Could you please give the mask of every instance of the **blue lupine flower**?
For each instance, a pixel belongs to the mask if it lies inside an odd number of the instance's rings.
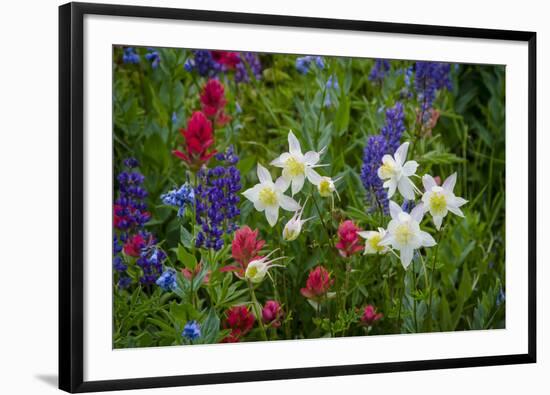
[[[194,340],[201,337],[201,329],[199,324],[194,320],[187,322],[183,329],[182,336],[190,340]]]
[[[318,56],[303,56],[305,57],[300,57],[296,59],[296,68],[299,73],[303,74],[307,74],[313,62],[320,69],[324,69],[324,61],[322,57]]]
[[[136,264],[142,269],[142,275],[140,279],[141,284],[150,285],[156,282],[163,270],[163,263],[166,258],[166,254],[161,250],[157,248],[155,244],[156,242],[153,236],[148,232],[143,231],[142,234],[147,241],[147,245],[142,250],[140,256],[136,261]]]
[[[238,193],[241,188],[241,178],[239,170],[235,166],[239,158],[235,154],[231,145],[225,152],[216,155],[216,159],[225,164],[209,169],[203,168],[197,172],[199,183],[195,191],[196,220],[201,229],[197,235],[195,243],[196,247],[202,247],[216,250],[220,250],[224,244],[222,237],[224,233],[232,234],[238,227],[234,219],[241,213],[237,206],[240,200]]]
[[[176,271],[172,268],[167,268],[156,281],[156,284],[160,287],[165,291],[172,291],[176,289],[177,288]]]
[[[325,107],[330,107],[332,104],[332,96],[336,94],[339,90],[339,86],[337,78],[332,75],[330,75],[326,83],[326,88],[324,104]]]
[[[123,49],[123,62],[127,64],[137,64],[140,62],[140,58],[133,47],[127,47]]]
[[[195,197],[194,190],[187,182],[180,187],[170,191],[165,194],[161,195],[161,199],[164,204],[178,208],[178,217],[182,217],[185,211],[186,205],[193,205]]]
[[[414,200],[404,200],[404,201],[401,207],[402,210],[407,213],[410,213],[413,208],[415,207],[415,203]]]
[[[128,288],[132,281],[130,277],[125,276],[121,276],[119,279],[118,284],[117,284],[120,289],[123,289]]]
[[[450,69],[451,65],[448,63],[426,62],[416,62],[415,67],[415,86],[418,101],[421,105],[421,112],[426,113],[431,108],[439,90],[445,89],[452,90],[452,85],[450,79]]]
[[[400,140],[405,129],[404,120],[404,113],[402,104],[398,101],[395,106],[386,110],[386,121],[379,135],[370,136],[364,149],[363,162],[361,173],[361,178],[363,185],[367,192],[367,199],[372,211],[379,206],[386,215],[389,210],[389,202],[387,196],[387,192],[383,187],[383,182],[378,176],[377,172],[382,162],[382,157],[387,154],[393,154],[399,146]]]
[[[383,59],[376,59],[368,77],[370,81],[382,82],[388,73],[390,69],[390,61]]]
[[[214,60],[210,51],[206,50],[193,50],[194,59],[188,63],[186,61],[186,70],[190,71],[196,69],[199,75],[212,77],[221,71],[221,66]]]
[[[393,154],[397,150],[400,145],[400,140],[405,130],[404,118],[404,110],[403,105],[399,102],[397,102],[394,107],[386,110],[386,120],[385,124],[382,128],[380,133],[387,140],[388,144],[389,153]]]
[[[158,52],[152,48],[148,48],[149,53],[146,53],[145,58],[152,63],[151,64],[151,65],[153,69],[155,69],[159,66],[160,62],[160,56]]]
[[[250,82],[250,77],[248,68],[250,68],[250,71],[256,80],[260,80],[262,75],[262,66],[259,57],[255,53],[249,52],[245,52],[240,54],[241,61],[236,65],[235,72],[235,82]]]

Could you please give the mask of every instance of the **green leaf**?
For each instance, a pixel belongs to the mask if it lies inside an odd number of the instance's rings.
[[[192,249],[193,241],[193,236],[184,226],[180,226],[180,240],[184,247],[188,249]]]
[[[179,244],[178,247],[177,251],[177,255],[178,261],[184,265],[187,269],[194,270],[197,264],[197,260],[195,256],[187,251],[185,247],[181,244]]]

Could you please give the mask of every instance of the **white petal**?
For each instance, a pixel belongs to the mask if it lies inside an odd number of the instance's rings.
[[[290,185],[291,180],[287,177],[282,176],[278,178],[277,179],[275,183],[275,188],[279,191],[283,193],[287,190]]]
[[[397,182],[393,179],[390,179],[383,184],[384,187],[388,187],[389,189],[387,195],[388,198],[391,198],[394,194],[396,190],[397,186]]]
[[[319,184],[322,179],[322,177],[314,170],[308,167],[305,168],[305,173],[307,177],[308,180],[314,185],[319,185]]]
[[[454,200],[453,198],[449,204],[454,206],[455,207],[460,207],[468,202],[468,201],[460,197],[455,197]]]
[[[455,172],[445,180],[442,186],[443,188],[444,189],[449,192],[452,192],[456,183],[457,173]]]
[[[320,154],[316,152],[312,151],[308,151],[304,156],[304,161],[305,159],[306,164],[310,165],[314,165],[318,163],[320,159]]]
[[[266,206],[262,201],[258,200],[257,200],[253,202],[254,206],[257,211],[261,212],[265,210]]]
[[[433,216],[433,221],[435,226],[437,230],[440,230],[443,219],[443,217],[441,216]]]
[[[461,209],[460,211],[460,208],[449,205],[447,205],[448,210],[454,214],[460,217],[465,217]]]
[[[258,162],[257,169],[257,173],[260,183],[272,183],[272,179],[271,175],[268,170],[259,163]]]
[[[389,203],[389,207],[390,213],[392,219],[397,219],[399,214],[400,212],[401,214],[402,210],[400,206],[396,203],[394,201],[390,201]]]
[[[413,208],[410,214],[413,219],[417,222],[420,223],[422,220],[423,216],[425,212],[423,203],[419,203],[418,205]]]
[[[398,148],[394,155],[395,160],[398,164],[403,165],[407,156],[408,146],[409,148],[409,143],[405,142]]]
[[[409,247],[405,247],[400,250],[400,256],[401,262],[404,268],[407,269],[407,268],[410,264],[412,260],[414,252],[414,249],[413,249]]]
[[[403,165],[402,170],[403,175],[407,176],[411,176],[416,173],[416,171],[418,167],[418,163],[415,161],[408,161]]]
[[[294,195],[300,191],[303,187],[305,181],[305,177],[304,174],[300,174],[292,179],[291,187],[292,193],[292,195]]]
[[[290,154],[295,155],[301,155],[301,149],[300,144],[298,140],[291,130],[289,132],[288,136],[289,150]]]
[[[290,155],[288,152],[286,152],[282,154],[277,158],[270,163],[273,166],[280,167],[284,167],[286,161],[289,159]]]
[[[438,185],[437,184],[435,180],[431,175],[427,174],[426,174],[422,177],[422,181],[425,191],[431,191],[432,186],[433,187]]]
[[[356,233],[363,238],[366,239],[370,238],[372,233],[374,232],[370,231],[360,231]]]
[[[384,164],[388,163],[392,165],[396,165],[394,164],[396,163],[394,159],[391,155],[385,154],[382,158],[382,163]]]
[[[387,233],[378,243],[378,245],[383,246],[388,246],[393,244],[394,242],[394,238],[391,234]]]
[[[437,244],[434,238],[428,233],[424,231],[420,231],[421,244],[425,247],[431,247],[436,245]]]
[[[399,181],[397,186],[399,191],[404,198],[408,200],[414,200],[415,197],[412,182],[410,179],[405,176],[403,176]]]
[[[276,206],[270,206],[265,209],[265,212],[266,218],[271,227],[275,226],[276,222],[277,223],[279,211],[279,207],[275,205]]]
[[[246,198],[252,202],[254,202],[258,200],[259,196],[259,188],[260,184],[258,184],[253,187],[248,189],[242,193]]]
[[[301,208],[299,204],[292,198],[288,196],[282,194],[279,198],[279,203],[282,208],[288,211],[296,211],[300,209]]]

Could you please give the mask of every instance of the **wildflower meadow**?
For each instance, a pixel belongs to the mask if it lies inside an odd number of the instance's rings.
[[[505,71],[504,66],[302,55],[119,46],[113,47],[113,347],[119,348],[247,342],[505,328]]]

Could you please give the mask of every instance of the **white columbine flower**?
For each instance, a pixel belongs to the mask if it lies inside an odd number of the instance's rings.
[[[414,194],[415,186],[409,178],[415,174],[418,164],[416,161],[409,161],[405,162],[409,143],[405,142],[398,148],[393,157],[390,155],[384,155],[382,159],[382,164],[377,173],[379,178],[385,181],[383,185],[384,188],[388,188],[388,198],[391,198],[397,189],[406,200],[414,200],[415,195]]]
[[[422,197],[423,204],[425,212],[429,211],[433,218],[433,220],[437,230],[441,228],[442,221],[449,211],[461,217],[465,216],[459,208],[468,201],[460,197],[456,197],[453,192],[457,177],[456,173],[454,173],[446,179],[442,186],[438,186],[433,177],[427,174],[423,176],[422,180],[425,191]]]
[[[366,240],[364,254],[383,254],[389,251],[389,247],[384,245],[379,244],[386,234],[386,230],[380,227],[379,226],[378,231],[361,231],[357,234]]]
[[[288,184],[280,177],[273,183],[271,175],[267,169],[260,164],[257,164],[257,173],[260,183],[242,193],[243,195],[254,204],[255,209],[261,212],[265,211],[266,218],[268,222],[272,227],[277,223],[280,207],[288,211],[294,212],[300,209],[300,205],[291,197],[284,195],[284,193],[288,188]]]
[[[269,269],[273,267],[285,267],[281,265],[274,264],[272,263],[278,260],[283,259],[286,257],[281,257],[270,260],[269,261],[268,257],[278,250],[274,250],[266,256],[262,258],[254,260],[249,263],[245,272],[245,278],[253,283],[258,283],[262,282],[266,275]]]
[[[386,234],[379,244],[385,247],[389,245],[396,250],[400,251],[400,260],[406,270],[413,258],[414,250],[423,247],[430,247],[436,244],[434,238],[426,232],[421,230],[419,224],[423,218],[424,212],[423,204],[421,203],[414,208],[410,214],[403,212],[400,206],[391,200],[389,203],[390,213],[392,219],[389,224]]]
[[[289,152],[284,152],[276,159],[271,162],[271,165],[282,168],[282,177],[287,183],[291,184],[292,195],[294,195],[302,189],[306,178],[313,183],[313,179],[320,176],[313,168],[323,166],[318,164],[321,155],[324,151],[323,148],[320,152],[310,151],[302,154],[300,143],[292,131],[289,131],[288,138],[289,148]]]
[[[283,236],[284,240],[288,241],[292,241],[298,238],[298,237],[301,232],[302,227],[304,223],[312,219],[313,217],[308,218],[302,221],[302,217],[303,213],[307,199],[306,201],[300,210],[296,211],[292,218],[288,221],[283,230]]]

